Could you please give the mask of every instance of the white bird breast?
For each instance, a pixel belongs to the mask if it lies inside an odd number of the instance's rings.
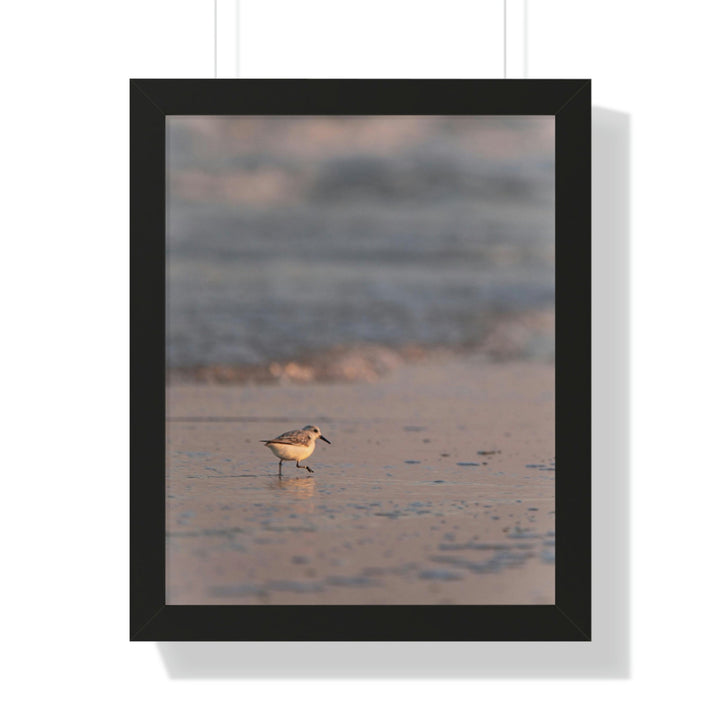
[[[314,442],[307,446],[283,444],[277,443],[279,444],[267,444],[275,456],[283,460],[293,460],[297,461],[302,460],[310,456],[314,450]]]

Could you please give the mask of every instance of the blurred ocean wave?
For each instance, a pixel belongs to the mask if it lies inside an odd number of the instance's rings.
[[[326,350],[364,346],[400,350],[411,346],[457,348],[482,347],[505,319],[552,311],[554,299],[554,179],[552,118],[400,118],[170,118],[168,124],[167,303],[167,355],[169,368],[265,367],[317,356]],[[552,341],[518,344],[517,353],[552,355]]]

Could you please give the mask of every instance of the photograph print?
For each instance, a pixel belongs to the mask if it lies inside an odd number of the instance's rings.
[[[556,506],[555,302],[556,124],[554,115],[177,115],[166,116],[165,301],[165,602],[168,606],[431,605],[554,605]]]

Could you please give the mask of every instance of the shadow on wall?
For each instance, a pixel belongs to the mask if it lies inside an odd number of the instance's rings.
[[[593,590],[593,641],[589,643],[269,643],[158,642],[159,650],[171,678],[399,677],[592,678],[623,678],[629,675],[629,321],[630,116],[625,114],[593,107],[592,117],[593,249]]]

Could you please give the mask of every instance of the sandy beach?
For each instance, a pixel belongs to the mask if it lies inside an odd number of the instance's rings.
[[[554,369],[551,363],[526,361],[491,363],[485,357],[452,356],[403,365],[375,381],[354,383],[282,382],[272,385],[171,384],[167,393],[167,603],[176,604],[548,604],[554,603],[555,456],[554,441]],[[333,445],[320,443],[307,463],[315,470],[312,475],[287,462],[279,479],[277,459],[258,441],[310,423],[317,424]]]

